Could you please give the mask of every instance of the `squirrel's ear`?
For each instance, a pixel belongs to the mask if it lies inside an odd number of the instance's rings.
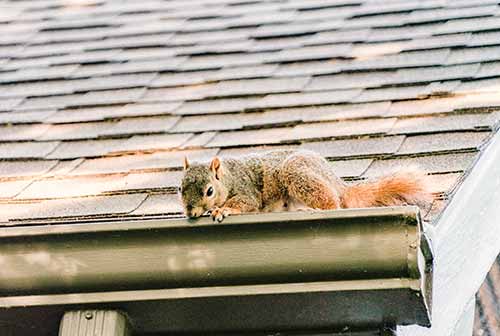
[[[186,157],[185,155],[183,164],[184,170],[187,170],[189,167],[190,166],[187,156]]]
[[[222,169],[220,159],[217,157],[216,157],[211,161],[210,166],[211,171],[214,173],[214,174],[217,179],[220,179],[222,175]]]

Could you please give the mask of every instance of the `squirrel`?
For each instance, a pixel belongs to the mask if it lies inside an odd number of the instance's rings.
[[[431,202],[431,194],[428,190],[424,173],[412,168],[403,170],[381,177],[377,180],[358,183],[353,185],[347,184],[335,174],[330,164],[320,155],[310,151],[300,150],[280,150],[234,158],[221,159],[217,157],[213,158],[209,164],[190,164],[186,156],[184,160],[184,175],[181,183],[180,192],[185,213],[190,218],[199,217],[208,211],[214,220],[220,222],[229,215],[250,212],[294,211],[312,209],[318,210],[407,205],[425,206]]]

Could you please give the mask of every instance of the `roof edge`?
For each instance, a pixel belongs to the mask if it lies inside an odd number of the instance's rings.
[[[500,132],[496,131],[467,177],[457,191],[437,222],[436,227],[427,226],[425,230],[432,242],[435,259],[434,279],[432,328],[428,329],[417,327],[398,327],[398,335],[413,336],[429,336],[434,335],[439,336],[454,335],[455,330],[461,323],[461,318],[468,318],[463,314],[471,300],[480,287],[492,264],[500,252],[500,226],[498,222],[500,215]]]

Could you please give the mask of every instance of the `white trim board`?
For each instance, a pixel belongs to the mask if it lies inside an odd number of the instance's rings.
[[[479,289],[490,268],[500,251],[500,132],[496,132],[469,175],[461,186],[440,218],[435,228],[426,228],[434,231],[429,235],[432,240],[434,252],[434,266],[432,328],[426,328],[415,326],[398,327],[397,334],[401,336],[442,336],[463,335],[461,319],[466,317],[469,303]],[[472,330],[468,334],[472,334]]]

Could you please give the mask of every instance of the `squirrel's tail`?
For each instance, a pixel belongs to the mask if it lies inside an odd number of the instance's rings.
[[[405,168],[375,180],[347,186],[347,188],[342,196],[342,204],[344,208],[356,208],[386,206],[413,205],[424,207],[428,206],[432,201],[432,196],[427,183],[426,174],[415,168]]]

